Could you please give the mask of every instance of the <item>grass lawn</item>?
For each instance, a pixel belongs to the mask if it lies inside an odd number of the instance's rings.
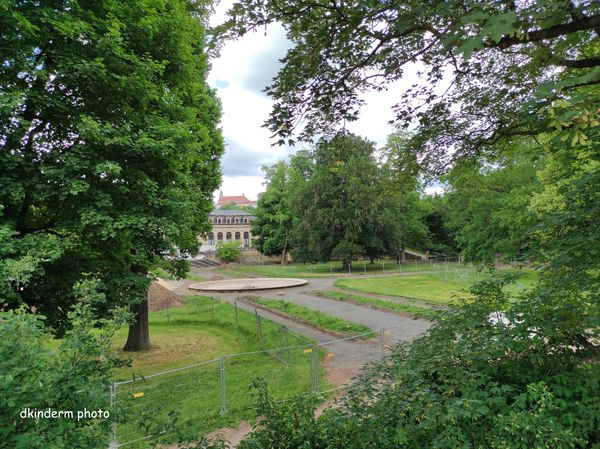
[[[281,311],[287,314],[300,319],[314,326],[324,330],[342,334],[349,336],[369,332],[373,330],[364,325],[352,322],[312,309],[292,303],[280,300],[265,299],[261,298],[257,298],[252,301],[262,305],[270,309]]]
[[[348,275],[348,270],[342,270],[341,262],[329,262],[331,263],[309,264],[298,264],[285,266],[272,264],[270,265],[241,265],[233,267],[221,268],[216,268],[213,272],[225,275],[237,276],[256,275],[268,277],[299,277],[306,278],[339,276]],[[352,269],[352,274],[379,274],[393,272],[406,272],[427,271],[431,271],[431,265],[427,263],[418,263],[408,262],[400,266],[390,259],[383,261],[378,261],[371,265],[368,261],[357,261],[353,262]]]
[[[224,358],[225,374],[224,378],[227,413],[221,416],[221,361],[203,362],[230,354],[258,351],[260,347],[254,314],[238,309],[237,324],[234,307],[227,303],[200,296],[187,297],[185,306],[150,313],[150,336],[153,347],[151,351],[136,353],[124,353],[120,350],[125,342],[128,330],[122,329],[114,339],[115,352],[132,359],[132,367],[116,370],[114,378],[121,381],[132,379],[135,373],[137,381],[117,386],[117,403],[126,419],[117,428],[119,444],[144,437],[144,430],[139,424],[165,419],[171,411],[177,410],[181,427],[189,432],[205,433],[220,427],[233,426],[242,419],[249,419],[255,416],[254,403],[249,387],[255,378],[265,378],[275,399],[285,399],[295,394],[310,391],[310,354],[305,353],[303,348],[274,350],[269,353],[247,354]],[[261,324],[265,349],[305,344],[307,340],[301,340],[282,332],[281,326],[264,318]],[[156,372],[180,368],[192,364],[200,364],[195,367],[168,374],[152,376]],[[143,443],[135,443],[130,447],[148,447]],[[320,367],[321,377],[325,371]]]
[[[363,304],[386,310],[410,314],[415,317],[429,319],[433,319],[435,315],[435,311],[429,308],[416,305],[399,303],[397,302],[380,299],[355,295],[344,292],[332,291],[318,291],[313,293],[319,296],[336,300],[352,302],[358,304]]]
[[[441,271],[424,274],[384,277],[386,278],[362,278],[342,279],[335,282],[335,287],[371,293],[416,299],[438,304],[446,304],[460,294],[464,297],[469,297],[468,293],[460,292],[467,289],[475,282],[483,278],[487,275],[470,270],[462,271],[458,270],[454,272]],[[526,270],[516,283],[507,287],[508,291],[518,293],[530,288],[537,282],[537,273],[533,270]]]

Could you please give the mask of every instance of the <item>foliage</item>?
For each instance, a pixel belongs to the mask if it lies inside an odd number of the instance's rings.
[[[383,230],[374,234],[380,239],[385,252],[393,257],[399,262],[405,262],[405,250],[406,246],[419,247],[425,246],[427,231],[424,221],[425,210],[421,207],[418,178],[419,170],[415,148],[410,146],[410,134],[397,131],[388,136],[386,145],[382,150],[385,161],[381,169],[381,192],[377,199],[381,202],[379,209],[379,213],[383,226]]]
[[[372,239],[378,235],[381,228],[380,215],[376,200],[380,193],[379,171],[374,156],[374,144],[359,137],[349,134],[342,134],[330,139],[323,139],[317,144],[314,154],[313,169],[308,178],[294,190],[294,197],[291,203],[292,212],[296,220],[294,228],[294,260],[327,262],[334,257],[342,261],[344,267],[350,265],[353,260],[364,254],[382,254],[383,248],[374,244]]]
[[[229,203],[231,204],[226,204],[219,207],[219,210],[240,210],[245,211],[251,214],[255,214],[256,212],[256,208],[252,206],[240,206],[233,203]]]
[[[219,241],[217,245],[216,255],[221,261],[226,262],[233,262],[238,260],[241,254],[239,242],[235,241],[227,242]]]
[[[269,256],[281,255],[283,264],[285,261],[285,254],[291,246],[291,234],[293,219],[289,206],[290,195],[292,194],[289,190],[289,167],[286,162],[281,161],[270,167],[262,167],[265,174],[266,191],[259,195],[255,219],[252,223],[253,244],[260,253]]]
[[[343,3],[301,0],[283,5],[276,0],[240,0],[231,7],[228,21],[216,30],[217,37],[231,38],[259,29],[271,22],[281,22],[293,46],[283,60],[283,66],[267,91],[276,101],[267,125],[283,142],[293,140],[295,131],[302,129],[300,137],[305,139],[343,128],[345,121],[357,119],[359,108],[365,101],[361,93],[370,89],[383,90],[393,82],[402,81],[411,64],[416,63],[420,79],[401,94],[394,109],[397,123],[405,128],[415,124],[418,131],[413,140],[422,148],[422,163],[443,172],[451,161],[496,151],[514,136],[561,132],[574,150],[590,144],[590,131],[599,127],[597,85],[600,81],[600,48],[597,37],[600,15],[599,3],[591,0],[578,1],[549,0],[544,2],[474,1],[455,0],[425,3],[415,0],[394,0],[382,3],[354,0]]]
[[[448,199],[447,195],[433,195],[429,196],[424,196],[420,201],[423,212],[423,222],[427,229],[427,238],[426,247],[430,249],[433,253],[439,253],[447,257],[453,257],[458,254],[459,250],[455,238],[455,231],[450,225],[453,210],[448,203]]]
[[[311,448],[324,447],[320,444],[324,440],[323,430],[315,417],[315,411],[318,401],[313,396],[299,396],[293,401],[278,402],[274,401],[263,379],[255,379],[252,385],[252,391],[255,397],[257,416],[261,417],[255,428],[259,430],[242,440],[238,447],[242,449],[287,448],[298,448],[302,447]],[[303,431],[298,432],[299,428]]]
[[[101,282],[108,302],[98,312],[105,315],[112,306],[144,301],[150,279],[146,274],[166,250],[197,251],[197,234],[210,231],[207,216],[212,207],[211,193],[219,184],[219,158],[224,148],[217,125],[221,115],[218,100],[205,81],[209,67],[205,53],[206,4],[184,0],[137,2],[71,2],[58,8],[53,2],[4,2],[0,19],[3,43],[0,49],[0,145],[0,168],[3,174],[0,183],[0,243],[2,251],[2,299],[14,308],[23,303],[36,307],[48,317],[48,322],[59,334],[69,327],[65,316],[75,300],[72,287],[87,273],[93,273]],[[183,267],[174,260],[171,270],[176,273]]]
[[[314,418],[314,408],[304,403],[267,407],[260,426],[240,447],[252,447],[258,440],[263,447],[376,448],[446,448],[469,447],[508,448],[594,448],[600,439],[600,373],[589,349],[573,340],[572,336],[587,331],[579,322],[550,320],[561,297],[548,298],[540,288],[530,292],[520,301],[512,302],[504,287],[511,276],[498,276],[475,285],[470,291],[477,299],[440,313],[429,334],[414,341],[412,345],[400,345],[386,362],[375,365],[361,375],[338,406],[328,409],[319,418]],[[585,309],[576,306],[568,315],[573,318]],[[277,431],[295,423],[293,434]],[[503,315],[501,320],[490,319],[500,311]]]
[[[494,262],[499,255],[504,261],[513,260],[529,261],[532,256],[533,248],[536,244],[533,231],[538,221],[529,209],[532,197],[543,189],[537,176],[538,172],[543,166],[544,161],[537,146],[532,147],[533,142],[520,141],[512,148],[503,152],[502,156],[493,160],[456,165],[446,178],[449,182],[447,201],[451,211],[450,226],[455,229],[457,241],[466,260],[478,262]]]
[[[47,349],[47,343],[52,337],[44,322],[45,317],[22,308],[0,313],[0,408],[0,447],[16,449],[106,448],[111,423],[115,420],[115,410],[110,408],[108,391],[113,367],[123,366],[124,361],[111,355],[111,340],[115,332],[125,321],[124,311],[116,311],[112,318],[99,320],[94,318],[94,307],[107,299],[98,291],[99,283],[95,280],[86,280],[75,285],[77,302],[69,315],[73,326],[65,335],[56,350]],[[20,414],[24,409],[36,410],[73,411],[75,418],[23,418]],[[94,411],[100,409],[109,411],[111,418],[77,420],[77,412],[85,410]],[[101,325],[103,329],[99,332],[93,328]]]

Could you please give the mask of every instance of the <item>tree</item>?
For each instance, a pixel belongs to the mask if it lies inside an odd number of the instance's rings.
[[[332,258],[340,259],[345,270],[351,265],[352,260],[366,253],[370,240],[379,220],[376,200],[380,192],[379,179],[379,169],[374,158],[374,144],[352,134],[342,134],[329,139],[323,139],[317,144],[314,154],[314,169],[303,185],[293,192],[292,210],[297,222],[294,228],[294,259],[328,261]]]
[[[206,6],[202,3],[176,0],[168,2],[73,2],[58,7],[52,0],[33,3],[7,2],[0,17],[3,44],[0,50],[0,83],[2,94],[0,109],[0,168],[3,174],[0,183],[0,228],[3,262],[3,298],[12,307],[24,302],[41,310],[59,335],[68,328],[67,312],[75,300],[71,287],[89,272],[102,281],[101,289],[108,300],[100,314],[117,305],[130,305],[136,321],[131,325],[126,350],[149,349],[146,290],[151,280],[147,272],[166,250],[197,251],[197,235],[209,231],[207,216],[212,207],[211,193],[219,184],[219,158],[223,151],[222,137],[217,127],[220,116],[219,102],[205,81],[208,69],[205,47]],[[183,272],[185,263],[176,260],[170,265],[173,272]],[[21,279],[9,274],[20,265]]]
[[[447,196],[448,204],[451,210],[451,225],[456,231],[456,239],[466,260],[477,262],[494,262],[498,256],[504,260],[512,260],[531,261],[536,243],[533,230],[539,222],[529,208],[532,197],[543,189],[537,175],[544,163],[540,150],[533,142],[518,140],[510,150],[506,149],[501,157],[477,163],[458,164],[447,177],[449,188]]]
[[[424,210],[421,208],[419,186],[419,170],[415,148],[410,147],[410,135],[401,131],[397,131],[388,136],[386,145],[382,150],[385,161],[382,166],[381,181],[381,203],[379,207],[380,213],[384,220],[384,231],[379,235],[383,241],[386,252],[394,257],[398,263],[405,261],[405,250],[408,245],[422,247],[426,239],[427,229],[423,221]]]
[[[442,171],[454,160],[500,150],[502,142],[519,135],[537,135],[556,130],[565,132],[574,146],[587,141],[590,127],[598,127],[600,68],[600,4],[591,0],[576,1],[552,0],[543,2],[485,1],[458,0],[427,2],[407,0],[368,3],[356,0],[341,3],[332,0],[281,2],[274,0],[240,0],[230,9],[229,20],[217,29],[217,35],[224,39],[245,34],[272,22],[282,23],[293,46],[283,60],[283,67],[267,90],[276,102],[267,126],[284,142],[294,138],[294,133],[302,123],[301,139],[340,128],[345,121],[356,119],[364,98],[360,93],[372,89],[381,90],[391,83],[402,79],[408,64],[418,63],[422,79],[402,94],[394,108],[398,124],[406,128],[416,122],[418,133],[413,137],[422,147],[422,163]]]
[[[289,167],[286,162],[281,161],[270,167],[262,167],[265,174],[266,191],[259,196],[255,219],[252,223],[252,233],[254,237],[254,246],[261,253],[267,256],[280,256],[282,266],[287,262],[287,253],[291,244],[291,235],[293,219],[289,207]]]
[[[457,255],[459,251],[455,238],[455,231],[450,224],[452,214],[447,195],[434,194],[436,195],[426,196],[421,199],[421,206],[424,211],[423,220],[426,227],[428,235],[427,240],[427,247],[433,251],[448,256],[453,256]]]

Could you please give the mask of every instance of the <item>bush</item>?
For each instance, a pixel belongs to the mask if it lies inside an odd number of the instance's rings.
[[[235,241],[229,242],[224,242],[220,241],[217,246],[216,255],[221,261],[226,262],[233,262],[238,260],[240,256],[241,252],[239,247],[240,243]]]
[[[96,283],[87,280],[76,288],[80,302],[69,315],[73,327],[65,336],[56,350],[48,349],[48,343],[52,341],[52,336],[44,324],[44,317],[21,309],[0,313],[0,432],[0,447],[16,449],[54,449],[65,448],[80,449],[107,448],[110,428],[114,413],[110,408],[109,386],[112,367],[124,364],[122,360],[110,356],[110,344],[113,333],[124,320],[125,314],[113,320],[97,320],[93,318],[92,304],[96,301],[103,301],[103,296],[95,292]],[[25,409],[36,410],[72,411],[75,418],[42,418],[38,420],[20,416]],[[77,411],[87,411],[107,410],[112,417],[99,419],[77,419]],[[93,329],[100,325],[105,327],[101,332]]]

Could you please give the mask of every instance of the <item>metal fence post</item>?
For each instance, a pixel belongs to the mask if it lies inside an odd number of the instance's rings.
[[[385,330],[383,327],[380,331],[380,344],[381,358],[382,360],[385,359]]]
[[[314,377],[314,392],[318,394],[319,388],[319,361],[317,349],[317,345],[313,345],[312,352],[313,358],[312,358],[314,365],[313,371]]]
[[[225,357],[221,357],[220,362],[220,395],[221,407],[220,414],[223,415],[227,412],[226,399],[226,394],[225,371]]]
[[[261,317],[258,313],[257,309],[255,307],[255,312],[257,328],[257,332],[259,337],[260,346],[261,350],[264,350],[264,346],[262,330],[262,326]]]
[[[235,326],[237,329],[238,325],[238,313],[237,300],[238,299],[234,300],[235,318]]]
[[[118,447],[117,436],[117,424],[114,416],[113,415],[111,425],[111,441],[108,449],[115,449]],[[113,381],[110,386],[110,401],[111,413],[113,414],[115,413],[116,399],[117,384]]]

